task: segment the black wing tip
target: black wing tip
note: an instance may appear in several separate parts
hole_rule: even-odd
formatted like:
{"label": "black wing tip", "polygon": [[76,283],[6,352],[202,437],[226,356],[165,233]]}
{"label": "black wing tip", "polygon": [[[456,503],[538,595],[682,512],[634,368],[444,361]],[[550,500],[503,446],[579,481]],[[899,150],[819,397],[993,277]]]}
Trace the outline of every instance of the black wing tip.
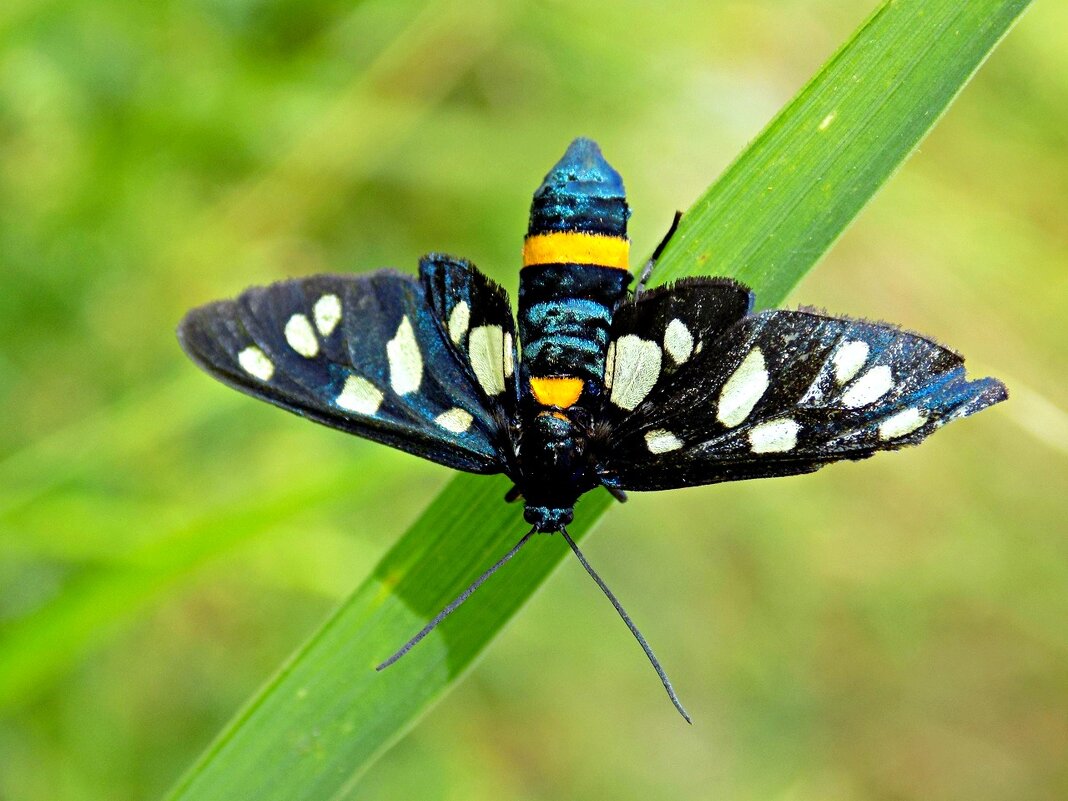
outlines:
{"label": "black wing tip", "polygon": [[179,322],[176,328],[176,337],[180,347],[186,356],[196,367],[225,384],[242,392],[249,392],[237,379],[237,371],[232,369],[228,370],[219,358],[213,358],[211,351],[212,340],[210,332],[205,330],[204,323],[210,320],[219,307],[232,303],[232,301],[216,301],[189,310]]}
{"label": "black wing tip", "polygon": [[959,369],[958,374],[961,378],[963,386],[956,400],[931,410],[932,416],[930,421],[915,432],[888,443],[882,443],[880,450],[895,450],[920,444],[939,429],[958,420],[974,415],[996,404],[1008,400],[1008,389],[999,379],[987,377],[967,381],[963,381],[963,369]]}
{"label": "black wing tip", "polygon": [[970,381],[969,386],[973,391],[970,398],[961,406],[963,410],[960,416],[969,416],[996,404],[1009,400],[1009,391],[1005,384],[997,378],[991,377],[985,377]]}
{"label": "black wing tip", "polygon": [[196,337],[203,334],[202,323],[214,311],[224,304],[230,303],[233,301],[215,301],[210,303],[195,307],[187,311],[179,321],[175,329],[175,334],[180,346],[187,356],[194,361],[199,363],[198,350],[195,344]]}

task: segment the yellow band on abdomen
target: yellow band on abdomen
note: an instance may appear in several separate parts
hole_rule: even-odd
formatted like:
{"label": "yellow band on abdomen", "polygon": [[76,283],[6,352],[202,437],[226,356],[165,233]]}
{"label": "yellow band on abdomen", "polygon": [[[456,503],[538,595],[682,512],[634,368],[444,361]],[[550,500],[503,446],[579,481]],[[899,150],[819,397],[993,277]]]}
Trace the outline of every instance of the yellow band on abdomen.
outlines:
{"label": "yellow band on abdomen", "polygon": [[523,254],[523,266],[546,264],[586,264],[627,270],[629,266],[629,240],[625,238],[578,232],[555,232],[527,237],[524,243]]}
{"label": "yellow band on abdomen", "polygon": [[583,380],[576,377],[531,377],[530,382],[532,393],[540,405],[563,408],[567,408],[573,405],[580,397],[583,389]]}

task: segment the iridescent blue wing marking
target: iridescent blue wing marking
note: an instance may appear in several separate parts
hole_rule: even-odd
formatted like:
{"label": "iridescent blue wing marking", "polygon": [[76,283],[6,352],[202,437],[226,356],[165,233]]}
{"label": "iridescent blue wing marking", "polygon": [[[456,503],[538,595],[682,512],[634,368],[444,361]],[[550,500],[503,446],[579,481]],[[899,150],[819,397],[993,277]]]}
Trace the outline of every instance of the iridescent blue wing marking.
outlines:
{"label": "iridescent blue wing marking", "polygon": [[182,347],[197,364],[219,380],[239,390],[320,423],[401,449],[456,469],[480,473],[504,472],[510,458],[509,430],[456,351],[418,280],[390,271],[381,271],[367,275],[320,275],[247,290],[237,299],[213,303],[190,311],[177,330]]}
{"label": "iridescent blue wing marking", "polygon": [[[961,356],[925,338],[890,325],[833,317],[812,311],[772,310],[748,316],[738,300],[739,286],[690,287],[680,295],[674,286],[655,290],[622,307],[614,319],[604,428],[598,440],[599,462],[607,480],[622,489],[656,490],[742,479],[807,473],[841,459],[864,459],[878,452],[918,443],[946,422],[975,413],[1008,397],[1004,385],[992,378],[967,381]],[[729,315],[708,312],[730,307],[736,321],[724,327]]]}
{"label": "iridescent blue wing marking", "polygon": [[518,382],[515,369],[517,362],[517,347],[514,321],[507,292],[468,262],[441,254],[430,254],[420,261],[420,276],[429,305],[445,330],[449,344],[458,360],[466,367],[470,378],[482,391],[486,405],[498,415],[502,427],[510,427],[515,423],[518,400]]}

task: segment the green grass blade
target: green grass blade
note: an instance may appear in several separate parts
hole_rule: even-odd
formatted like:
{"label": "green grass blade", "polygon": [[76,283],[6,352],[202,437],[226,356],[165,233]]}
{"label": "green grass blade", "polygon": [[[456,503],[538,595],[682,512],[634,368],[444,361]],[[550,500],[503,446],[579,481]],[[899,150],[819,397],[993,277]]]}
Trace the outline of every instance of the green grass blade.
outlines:
{"label": "green grass blade", "polygon": [[842,234],[856,215],[912,152],[1023,11],[1031,0],[927,0],[887,1],[829,61],[689,211],[659,263],[654,284],[700,272],[733,276],[757,289],[758,304],[766,308],[780,303],[800,278]]}
{"label": "green grass blade", "polygon": [[[230,725],[172,793],[173,799],[329,799],[347,796],[361,772],[449,688],[565,555],[561,538],[537,537],[522,555],[481,589],[476,597],[395,666],[379,675],[373,669],[520,537],[525,530],[519,508],[501,503],[508,481],[461,475],[449,484],[352,597]],[[770,125],[688,214],[658,268],[657,281],[704,273],[737,276],[754,287],[762,306],[776,305],[831,244],[918,143],[1028,4],[1025,0],[897,0],[884,4]],[[573,534],[584,535],[610,503],[605,493],[592,493],[580,504]],[[651,673],[649,692],[658,692]]]}

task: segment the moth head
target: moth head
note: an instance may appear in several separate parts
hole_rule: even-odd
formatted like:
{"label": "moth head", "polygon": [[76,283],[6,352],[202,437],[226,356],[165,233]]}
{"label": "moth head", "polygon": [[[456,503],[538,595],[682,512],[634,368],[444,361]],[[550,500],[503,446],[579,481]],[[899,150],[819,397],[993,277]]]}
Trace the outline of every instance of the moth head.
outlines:
{"label": "moth head", "polygon": [[533,506],[528,504],[524,510],[524,517],[525,521],[535,527],[537,531],[545,533],[558,531],[572,522],[574,514],[573,507],[558,508],[547,506]]}

